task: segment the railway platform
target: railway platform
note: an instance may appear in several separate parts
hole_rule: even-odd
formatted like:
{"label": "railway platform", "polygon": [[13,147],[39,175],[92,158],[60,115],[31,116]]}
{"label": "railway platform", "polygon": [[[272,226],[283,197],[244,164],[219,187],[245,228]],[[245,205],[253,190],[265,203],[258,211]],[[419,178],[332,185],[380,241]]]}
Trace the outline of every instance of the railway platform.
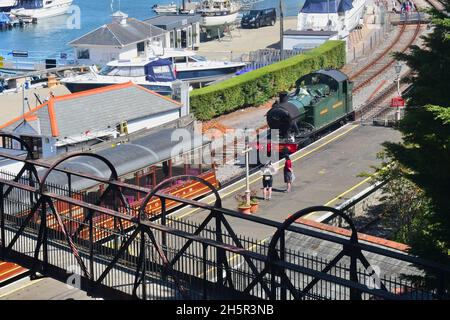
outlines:
{"label": "railway platform", "polygon": [[[392,128],[369,126],[354,123],[344,126],[303,149],[291,156],[296,179],[293,184],[291,193],[285,193],[286,187],[283,180],[283,170],[284,161],[280,160],[278,173],[274,176],[272,200],[268,201],[262,200],[262,186],[261,175],[258,171],[250,176],[251,189],[257,191],[260,199],[259,210],[255,215],[280,222],[284,221],[289,215],[303,208],[315,205],[337,206],[369,186],[370,178],[360,177],[361,172],[372,172],[371,166],[379,164],[377,153],[382,150],[381,144],[386,141],[396,142],[400,140],[400,133]],[[253,225],[242,220],[230,218],[230,223],[238,233],[257,239],[262,239],[271,233],[272,229],[259,226],[256,230]],[[220,190],[224,208],[237,208],[235,194],[244,192],[246,185],[244,179]],[[187,219],[194,222],[202,222],[207,213],[187,207],[174,213],[171,218]],[[319,220],[319,216],[312,214],[308,219]],[[214,197],[207,197],[202,202],[212,202]]]}

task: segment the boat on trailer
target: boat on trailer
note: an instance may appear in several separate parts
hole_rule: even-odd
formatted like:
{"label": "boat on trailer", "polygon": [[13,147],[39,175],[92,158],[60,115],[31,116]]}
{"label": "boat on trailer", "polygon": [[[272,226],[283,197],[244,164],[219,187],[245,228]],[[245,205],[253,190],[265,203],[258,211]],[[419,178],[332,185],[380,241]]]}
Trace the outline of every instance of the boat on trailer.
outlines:
{"label": "boat on trailer", "polygon": [[337,31],[341,39],[347,37],[350,32],[363,22],[362,21],[366,0],[306,0],[304,5],[298,15],[298,21],[297,30],[304,31]]}

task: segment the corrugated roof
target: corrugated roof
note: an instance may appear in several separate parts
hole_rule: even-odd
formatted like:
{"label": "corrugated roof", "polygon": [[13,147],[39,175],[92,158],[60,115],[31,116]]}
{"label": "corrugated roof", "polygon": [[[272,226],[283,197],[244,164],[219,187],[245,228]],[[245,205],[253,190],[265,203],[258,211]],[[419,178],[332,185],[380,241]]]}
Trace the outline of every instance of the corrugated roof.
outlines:
{"label": "corrugated roof", "polygon": [[44,136],[66,137],[71,136],[77,136],[87,131],[95,131],[104,130],[123,121],[129,121],[142,118],[147,116],[165,113],[182,107],[178,102],[159,95],[138,85],[129,82],[124,84],[114,85],[73,94],[52,98],[47,102],[25,114],[1,126],[0,129],[11,132],[27,117],[33,114],[37,115],[40,126],[40,134]]}
{"label": "corrugated roof", "polygon": [[[209,142],[200,135],[195,133],[193,128],[185,128],[190,134],[191,139],[186,138],[181,141],[172,141],[172,135],[178,128],[166,128],[133,138],[130,134],[130,141],[126,143],[93,152],[108,159],[114,166],[120,176],[139,170],[172,158],[174,150],[182,150],[185,152],[198,148]],[[98,159],[87,157],[78,157],[64,162],[64,168],[71,170],[94,175],[98,177],[109,178],[111,173],[107,166]],[[75,190],[83,190],[95,186],[97,182],[74,176],[72,178],[72,188]],[[49,177],[48,182],[63,186],[67,184],[67,174],[54,171]]]}
{"label": "corrugated roof", "polygon": [[165,33],[165,30],[154,26],[145,22],[132,18],[127,18],[127,24],[121,24],[118,22],[113,22],[102,26],[88,33],[77,39],[70,42],[69,45],[73,46],[88,45],[111,46],[116,46],[120,47],[146,40],[146,39],[159,36]]}

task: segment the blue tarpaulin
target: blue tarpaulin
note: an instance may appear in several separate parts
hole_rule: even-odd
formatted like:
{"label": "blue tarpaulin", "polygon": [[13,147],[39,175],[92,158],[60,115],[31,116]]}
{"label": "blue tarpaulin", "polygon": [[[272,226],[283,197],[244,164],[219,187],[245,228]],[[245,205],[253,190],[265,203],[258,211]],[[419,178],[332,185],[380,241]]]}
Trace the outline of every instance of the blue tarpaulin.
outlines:
{"label": "blue tarpaulin", "polygon": [[8,15],[3,12],[0,12],[0,24],[10,23],[9,22],[11,21]]}
{"label": "blue tarpaulin", "polygon": [[354,7],[352,4],[353,0],[306,0],[304,5],[300,12],[305,13],[331,13],[344,12],[349,10]]}

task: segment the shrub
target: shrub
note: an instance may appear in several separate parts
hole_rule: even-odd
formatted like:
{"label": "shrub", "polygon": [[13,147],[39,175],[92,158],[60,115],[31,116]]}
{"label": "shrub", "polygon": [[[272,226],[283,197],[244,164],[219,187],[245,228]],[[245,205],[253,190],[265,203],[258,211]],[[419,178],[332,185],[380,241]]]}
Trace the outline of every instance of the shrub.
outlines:
{"label": "shrub", "polygon": [[242,108],[259,105],[268,101],[277,95],[280,91],[292,89],[297,79],[304,75],[323,68],[341,68],[345,62],[345,42],[341,41],[328,41],[320,46],[307,52],[270,65],[221,82],[217,84],[192,91],[190,98],[191,109],[197,118],[204,121],[236,110]]}

